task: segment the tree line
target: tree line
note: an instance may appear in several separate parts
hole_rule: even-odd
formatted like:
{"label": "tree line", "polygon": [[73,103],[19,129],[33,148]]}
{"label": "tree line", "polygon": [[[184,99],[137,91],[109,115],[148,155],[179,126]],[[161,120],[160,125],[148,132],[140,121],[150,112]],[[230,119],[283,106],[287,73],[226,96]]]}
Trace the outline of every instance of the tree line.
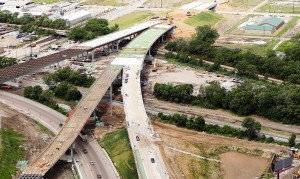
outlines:
{"label": "tree line", "polygon": [[28,13],[25,13],[22,17],[18,17],[19,13],[12,13],[8,11],[4,10],[5,11],[0,11],[0,22],[3,23],[7,23],[21,25],[27,25],[39,27],[44,27],[58,29],[66,29],[67,27],[66,23],[67,24],[66,20],[62,19],[51,20],[47,15],[43,15],[39,18],[36,18],[32,15]]}
{"label": "tree line", "polygon": [[54,99],[54,96],[68,101],[72,101],[79,100],[82,96],[82,94],[78,91],[76,87],[72,85],[65,82],[63,82],[59,84],[59,85],[48,90],[44,90],[38,85],[25,87],[24,92],[24,96],[27,98],[31,99],[47,106],[63,114],[67,114],[66,111],[58,106]]}
{"label": "tree line", "polygon": [[71,29],[68,33],[68,38],[75,41],[84,41],[93,39],[98,36],[105,35],[115,31],[119,30],[119,26],[117,24],[114,26],[110,28],[108,25],[109,25],[108,21],[105,19],[89,19],[86,24],[82,27],[75,27]]}
{"label": "tree line", "polygon": [[[214,29],[209,26],[200,26],[196,28],[196,33],[191,40],[187,41],[182,39],[177,40],[168,42],[165,46],[165,48],[171,51],[175,51],[179,53],[183,53],[191,55],[195,55],[201,59],[203,59],[211,61],[215,64],[212,68],[212,70],[217,70],[221,65],[225,65],[235,67],[239,75],[246,76],[252,78],[257,78],[257,74],[261,74],[267,77],[272,77],[287,81],[291,83],[300,84],[300,33],[294,36],[291,41],[294,42],[295,46],[287,51],[284,58],[278,57],[274,51],[268,51],[266,56],[261,56],[257,55],[252,52],[239,49],[215,48],[213,45],[215,41],[219,36],[218,32]],[[196,61],[191,61],[192,64]]]}
{"label": "tree line", "polygon": [[167,123],[175,125],[179,127],[185,128],[198,131],[202,131],[209,134],[213,134],[226,136],[231,137],[236,137],[242,139],[247,138],[248,140],[252,140],[259,141],[265,143],[276,143],[280,145],[290,146],[292,147],[297,146],[295,147],[300,147],[300,143],[296,144],[296,135],[292,133],[289,139],[288,142],[277,141],[272,137],[267,137],[264,135],[259,135],[261,128],[261,124],[250,117],[246,117],[242,122],[243,129],[235,128],[231,127],[227,125],[222,126],[211,124],[206,124],[204,118],[201,116],[189,116],[182,114],[177,113],[170,115],[166,115],[162,113],[158,113],[158,115],[154,117],[162,122]]}
{"label": "tree line", "polygon": [[16,64],[16,60],[17,59],[3,56],[0,56],[0,69],[3,68],[10,66],[14,64]]}
{"label": "tree line", "polygon": [[177,85],[156,83],[154,87],[154,96],[159,99],[177,103],[191,104],[192,105],[213,109],[221,108],[230,110],[239,115],[246,115],[255,114],[260,115],[272,120],[288,124],[300,124],[300,88],[294,85],[283,85],[283,86],[271,84],[254,84],[246,81],[245,83],[238,85],[231,90],[227,90],[220,86],[219,82],[212,82],[207,86],[201,86],[197,96],[192,95],[193,91],[193,86],[190,84],[183,84]]}
{"label": "tree line", "polygon": [[74,71],[71,68],[67,67],[54,72],[56,73],[49,74],[43,78],[44,82],[50,87],[58,85],[61,82],[66,82],[72,84],[76,86],[90,87],[93,83],[95,80],[95,78],[91,76],[87,76],[86,74],[81,74],[80,72]]}

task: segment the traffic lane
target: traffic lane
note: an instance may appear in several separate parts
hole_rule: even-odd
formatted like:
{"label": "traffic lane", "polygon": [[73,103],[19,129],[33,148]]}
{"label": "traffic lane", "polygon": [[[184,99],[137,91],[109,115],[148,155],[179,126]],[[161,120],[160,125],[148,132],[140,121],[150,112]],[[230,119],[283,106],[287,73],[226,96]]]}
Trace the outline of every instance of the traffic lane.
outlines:
{"label": "traffic lane", "polygon": [[[0,92],[0,101],[3,102],[9,106],[11,106],[20,110],[26,111],[28,109],[26,108],[35,109],[25,114],[29,115],[29,113],[32,115],[39,114],[43,113],[45,115],[42,116],[38,115],[37,119],[41,119],[38,121],[44,121],[47,125],[48,123],[46,122],[52,121],[56,121],[54,122],[49,124],[51,129],[54,133],[58,133],[59,129],[59,124],[65,120],[66,116],[63,115],[51,109],[45,110],[45,106],[35,102],[36,101],[29,100],[23,97],[5,92],[1,91]],[[82,174],[87,178],[91,178],[91,177],[96,175],[96,173],[89,174],[90,172],[86,173]],[[82,141],[78,140],[80,141],[77,141],[78,150],[83,150],[82,145]],[[75,158],[80,161],[80,160],[84,160],[84,158],[89,156],[89,154],[85,156],[76,156]],[[90,171],[89,165],[85,164],[84,166],[83,164],[83,170],[88,171]],[[82,168],[79,169],[82,170]],[[78,159],[76,158],[79,157]]]}
{"label": "traffic lane", "polygon": [[24,111],[27,115],[31,115],[38,118],[43,118],[44,122],[47,123],[47,127],[51,126],[52,129],[59,130],[59,124],[65,120],[66,116],[63,115],[54,110],[34,101],[25,98],[17,95],[1,91],[0,92],[0,101],[5,104],[14,108]]}
{"label": "traffic lane", "polygon": [[[85,159],[84,159],[86,163],[88,163],[91,172],[92,170],[93,174],[93,178],[97,178],[97,174],[99,174],[103,177],[101,178],[110,179],[115,179],[118,177],[113,175],[114,171],[110,171],[110,170],[106,168],[109,166],[109,161],[102,155],[100,155],[104,153],[100,152],[97,152],[97,147],[93,146],[95,145],[99,145],[96,140],[93,140],[91,141],[92,138],[90,136],[86,142],[82,142],[78,144],[82,150],[80,152],[84,155],[86,155]],[[87,149],[87,153],[85,154],[83,153],[83,149]],[[95,162],[94,163],[94,165],[91,165],[91,161]],[[81,139],[76,139],[79,140]]]}

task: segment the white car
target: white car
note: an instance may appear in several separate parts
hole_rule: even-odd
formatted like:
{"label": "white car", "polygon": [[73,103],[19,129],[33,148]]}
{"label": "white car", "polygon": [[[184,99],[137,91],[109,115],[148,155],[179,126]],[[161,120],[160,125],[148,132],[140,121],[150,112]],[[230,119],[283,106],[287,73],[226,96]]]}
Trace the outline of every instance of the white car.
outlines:
{"label": "white car", "polygon": [[92,161],[89,162],[91,163],[89,164],[94,165],[94,162]]}

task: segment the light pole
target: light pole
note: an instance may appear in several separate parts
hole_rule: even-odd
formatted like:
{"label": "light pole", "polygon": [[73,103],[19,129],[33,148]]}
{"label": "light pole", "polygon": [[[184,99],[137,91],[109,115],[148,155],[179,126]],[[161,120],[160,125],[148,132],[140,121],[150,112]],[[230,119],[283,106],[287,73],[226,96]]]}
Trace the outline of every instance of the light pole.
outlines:
{"label": "light pole", "polygon": [[161,9],[162,7],[162,0],[161,1]]}
{"label": "light pole", "polygon": [[1,123],[1,115],[0,117],[0,147],[1,145],[2,136]]}

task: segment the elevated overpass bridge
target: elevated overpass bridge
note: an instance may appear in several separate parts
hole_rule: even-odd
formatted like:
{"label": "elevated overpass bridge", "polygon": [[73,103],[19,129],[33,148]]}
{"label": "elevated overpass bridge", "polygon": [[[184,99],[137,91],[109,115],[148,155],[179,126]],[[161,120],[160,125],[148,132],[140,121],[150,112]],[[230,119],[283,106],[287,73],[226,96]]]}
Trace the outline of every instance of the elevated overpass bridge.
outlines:
{"label": "elevated overpass bridge", "polygon": [[[84,126],[87,120],[91,115],[109,87],[117,76],[120,73],[124,66],[128,67],[130,65],[138,66],[138,69],[141,69],[145,56],[155,42],[163,35],[173,29],[173,26],[156,25],[143,33],[131,43],[125,49],[104,71],[77,105],[76,110],[69,117],[69,119],[58,134],[42,153],[36,158],[29,165],[22,173],[20,178],[25,179],[35,179],[42,178],[51,167],[59,160],[72,144],[75,140]],[[145,172],[145,168],[143,163],[139,163],[141,166],[139,170],[140,176],[143,178],[147,177],[149,172]],[[141,98],[140,86],[137,87],[137,92]],[[155,176],[159,176],[155,173],[162,173],[160,172],[156,172],[152,167],[150,172],[154,171]],[[143,112],[140,114],[145,115],[145,110],[142,105]],[[145,150],[141,149],[141,153],[144,154]],[[137,161],[139,161],[141,157],[136,157]],[[147,116],[143,116],[144,120]],[[136,91],[136,88],[131,90]],[[140,82],[137,83],[140,85]]]}
{"label": "elevated overpass bridge", "polygon": [[56,53],[52,54],[39,58],[30,60],[24,63],[14,65],[4,68],[0,69],[0,84],[16,78],[33,72],[40,69],[48,66],[52,64],[57,63],[66,59],[87,53],[92,52],[92,58],[94,57],[94,53],[96,49],[113,43],[117,43],[122,39],[128,37],[135,36],[145,30],[153,26],[162,23],[158,21],[147,21],[149,22],[142,23],[126,29],[122,30],[103,36],[97,38],[78,45],[69,49]]}

